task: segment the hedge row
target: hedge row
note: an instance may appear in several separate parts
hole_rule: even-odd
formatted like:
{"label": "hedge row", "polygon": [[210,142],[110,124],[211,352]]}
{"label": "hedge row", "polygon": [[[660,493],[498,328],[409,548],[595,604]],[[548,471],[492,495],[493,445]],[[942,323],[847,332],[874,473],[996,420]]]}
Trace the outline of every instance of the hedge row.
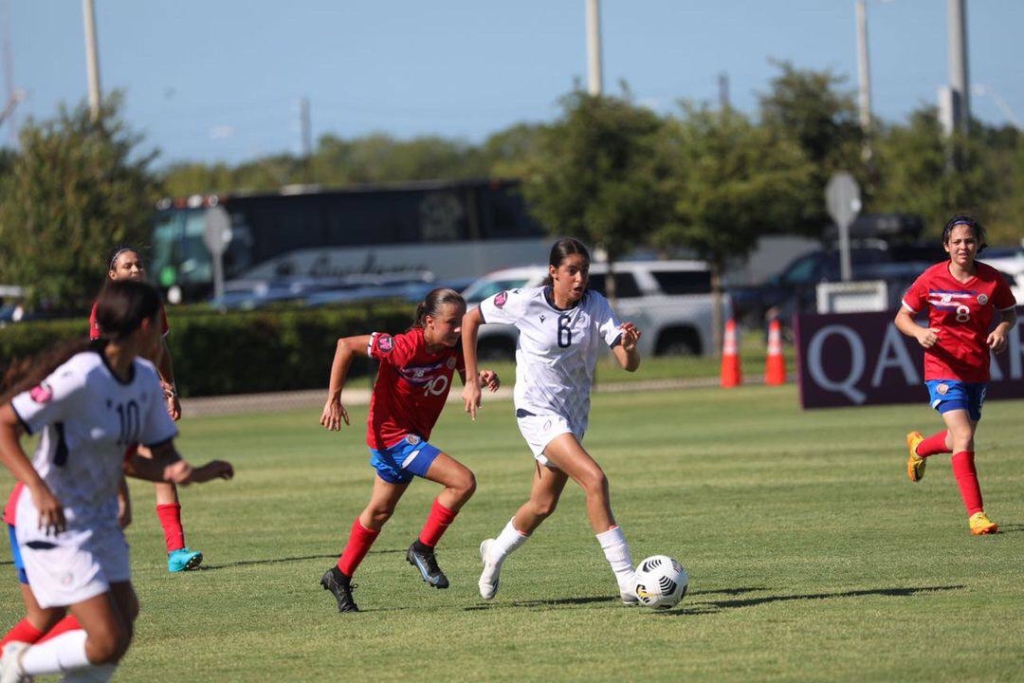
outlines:
{"label": "hedge row", "polygon": [[[408,328],[413,318],[413,306],[407,303],[376,303],[326,308],[284,308],[245,312],[222,313],[203,308],[167,308],[171,332],[167,339],[172,354],[179,393],[184,397],[189,397],[326,388],[338,337],[367,334],[374,331],[400,332]],[[57,341],[87,334],[88,319],[77,318],[48,321],[35,321],[6,326],[0,330],[0,366],[6,366],[10,360],[35,354]],[[352,366],[352,374],[365,374],[371,368],[370,363],[357,363]]]}

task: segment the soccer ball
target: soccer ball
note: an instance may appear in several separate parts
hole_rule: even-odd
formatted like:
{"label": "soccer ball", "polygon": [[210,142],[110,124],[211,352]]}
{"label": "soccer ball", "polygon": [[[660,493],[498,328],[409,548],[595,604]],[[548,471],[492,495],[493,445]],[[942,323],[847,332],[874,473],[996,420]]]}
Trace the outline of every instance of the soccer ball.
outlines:
{"label": "soccer ball", "polygon": [[640,603],[645,606],[660,609],[669,609],[678,604],[686,594],[688,587],[688,576],[682,565],[676,559],[663,555],[656,555],[647,558],[640,562],[635,571],[635,580],[634,589]]}

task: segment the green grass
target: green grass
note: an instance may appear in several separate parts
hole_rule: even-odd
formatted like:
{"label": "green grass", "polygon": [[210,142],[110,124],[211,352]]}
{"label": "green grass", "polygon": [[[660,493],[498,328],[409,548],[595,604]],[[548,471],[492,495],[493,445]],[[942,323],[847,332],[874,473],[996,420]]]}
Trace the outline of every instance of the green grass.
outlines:
{"label": "green grass", "polygon": [[[1024,436],[1019,425],[1023,402],[989,402],[976,447],[988,514],[1003,527],[996,537],[971,537],[947,457],[934,458],[922,483],[909,483],[904,472],[906,430],[936,431],[940,420],[923,405],[800,412],[794,387],[749,387],[595,395],[588,446],[610,476],[615,512],[632,546],[634,560],[662,552],[679,558],[691,574],[690,591],[679,608],[664,612],[620,606],[613,577],[586,522],[582,494],[570,484],[558,511],[506,564],[497,599],[487,603],[477,597],[478,542],[497,533],[528,493],[532,462],[516,430],[509,401],[487,403],[474,424],[454,406],[442,417],[433,440],[476,471],[479,490],[441,542],[437,554],[453,585],[447,592],[429,589],[404,559],[404,550],[418,532],[437,486],[416,481],[355,577],[361,613],[340,615],[317,581],[339,553],[352,521],[368,499],[371,479],[361,425],[336,435],[318,427],[318,411],[187,419],[178,446],[194,460],[225,456],[236,462],[237,479],[182,490],[188,541],[207,555],[202,572],[168,575],[150,486],[133,481],[136,521],[129,531],[141,611],[135,642],[117,677],[118,681],[771,681],[1003,681],[1024,679],[1019,656],[1024,652]],[[0,624],[12,625],[21,612],[11,575],[0,599]],[[353,423],[362,425],[366,409],[352,407]]]}

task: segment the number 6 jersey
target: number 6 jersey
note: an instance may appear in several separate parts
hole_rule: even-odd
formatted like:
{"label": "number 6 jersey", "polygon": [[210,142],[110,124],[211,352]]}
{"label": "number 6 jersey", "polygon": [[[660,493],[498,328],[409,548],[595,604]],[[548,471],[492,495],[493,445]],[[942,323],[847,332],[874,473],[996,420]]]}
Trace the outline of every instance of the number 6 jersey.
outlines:
{"label": "number 6 jersey", "polygon": [[77,354],[60,366],[39,385],[14,397],[10,403],[28,433],[42,433],[35,451],[33,466],[64,506],[70,525],[80,524],[93,517],[108,515],[112,508],[115,518],[117,509],[116,493],[122,475],[126,449],[133,444],[152,446],[168,441],[177,435],[177,429],[167,412],[156,371],[151,362],[137,358],[133,363],[130,380],[122,382],[113,374],[101,352],[91,350]]}
{"label": "number 6 jersey", "polygon": [[514,324],[519,331],[516,355],[516,382],[514,394],[515,408],[535,415],[556,414],[567,419],[571,428],[581,434],[587,430],[590,403],[590,393],[595,367],[603,346],[613,347],[620,339],[619,321],[604,296],[588,289],[576,306],[566,310],[558,310],[550,300],[547,286],[503,291],[480,303],[480,312],[485,323]]}

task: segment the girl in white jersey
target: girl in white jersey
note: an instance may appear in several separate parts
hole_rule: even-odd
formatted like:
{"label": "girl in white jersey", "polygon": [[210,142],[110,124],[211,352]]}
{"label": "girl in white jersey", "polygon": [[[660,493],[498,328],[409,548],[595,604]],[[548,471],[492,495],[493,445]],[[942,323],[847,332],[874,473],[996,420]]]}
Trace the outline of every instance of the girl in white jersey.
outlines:
{"label": "girl in white jersey", "polygon": [[[552,245],[549,261],[550,285],[506,291],[487,299],[464,317],[462,328],[466,372],[470,376],[477,371],[477,337],[481,323],[513,323],[519,331],[514,399],[519,428],[537,460],[530,496],[496,538],[484,540],[479,549],[484,568],[478,583],[482,598],[493,599],[498,587],[500,569],[506,557],[523,543],[555,509],[561,493],[570,478],[584,489],[590,524],[615,575],[623,604],[636,604],[630,548],[612,513],[607,479],[600,466],[581,445],[588,423],[591,388],[595,366],[603,345],[611,347],[614,357],[624,369],[633,373],[641,364],[637,346],[641,331],[630,322],[620,323],[603,295],[587,289],[590,259],[587,249],[576,239],[564,238]],[[482,391],[470,382],[463,390],[465,409],[475,419]]]}
{"label": "girl in white jersey", "polygon": [[[233,476],[231,464],[217,460],[197,469],[181,458],[172,442],[178,431],[167,412],[157,372],[152,364],[138,356],[160,336],[160,299],[153,287],[136,281],[110,282],[98,298],[97,319],[103,336],[96,342],[77,342],[39,359],[33,375],[26,378],[0,406],[0,460],[25,487],[26,493],[19,497],[16,524],[19,549],[33,593],[42,608],[67,608],[82,626],[35,645],[12,641],[5,646],[0,664],[1,683],[30,680],[34,675],[63,673],[65,681],[108,681],[129,645],[139,604],[131,583],[127,540],[118,522],[117,489],[123,474],[149,480],[186,484]],[[29,460],[19,441],[21,432],[41,433],[33,462]],[[152,458],[143,458],[130,446],[144,443],[152,452]]]}

